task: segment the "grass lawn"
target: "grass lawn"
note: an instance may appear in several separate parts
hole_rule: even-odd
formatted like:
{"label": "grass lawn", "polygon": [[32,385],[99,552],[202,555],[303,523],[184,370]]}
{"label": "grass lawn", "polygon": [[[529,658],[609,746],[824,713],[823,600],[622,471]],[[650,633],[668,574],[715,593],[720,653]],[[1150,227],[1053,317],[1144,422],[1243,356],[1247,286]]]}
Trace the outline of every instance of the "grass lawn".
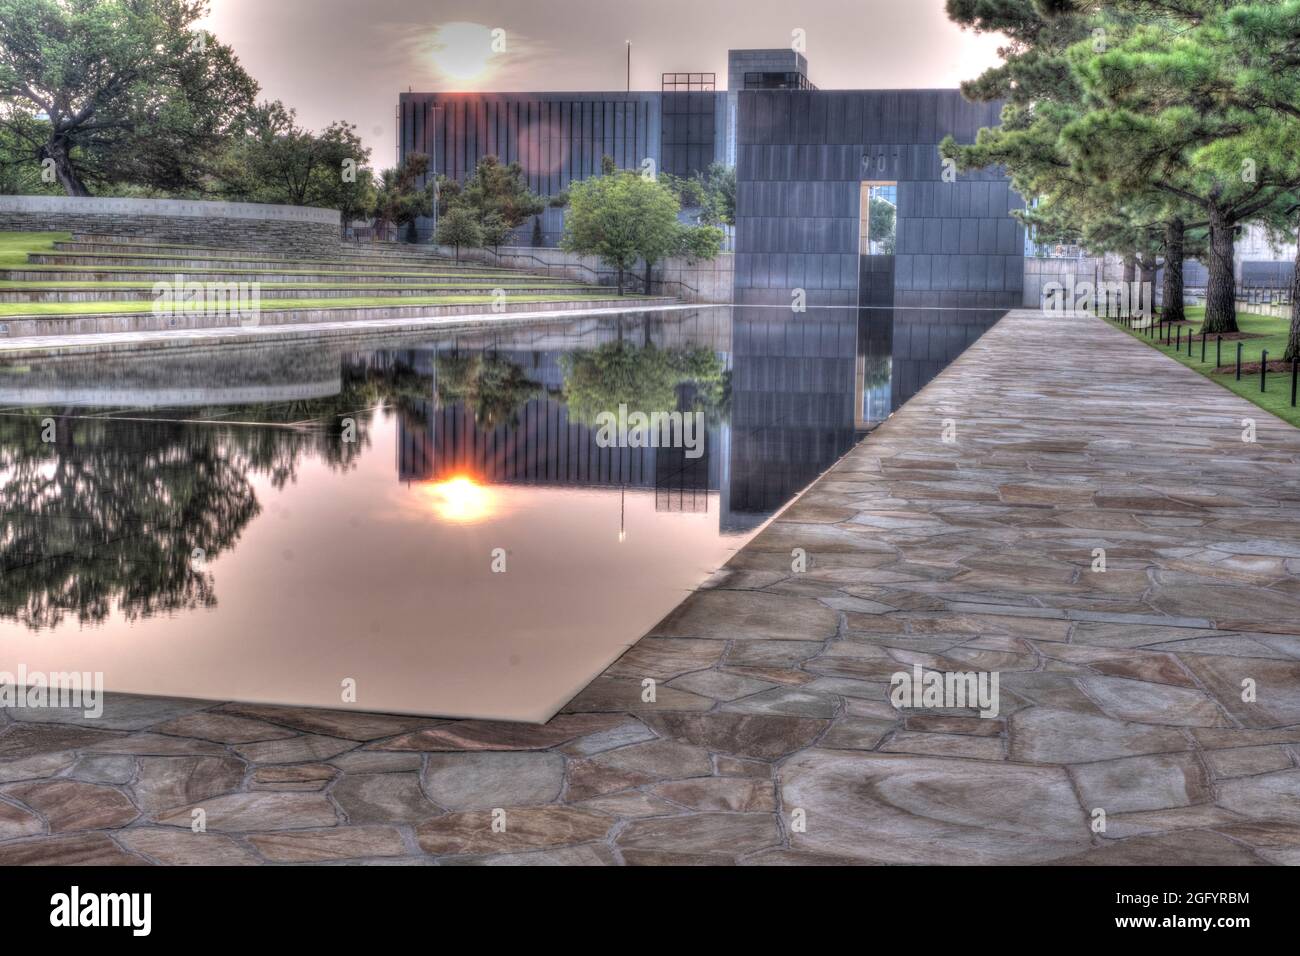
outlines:
{"label": "grass lawn", "polygon": [[[499,287],[507,292],[506,303],[579,302],[615,298],[614,292],[562,278],[529,275],[508,269],[485,272],[458,271],[455,266],[441,263],[425,271],[404,271],[406,264],[388,273],[349,273],[336,271],[338,262],[324,263],[317,269],[286,269],[274,261],[254,261],[248,269],[227,270],[219,258],[213,257],[213,269],[163,269],[169,276],[180,271],[189,279],[233,272],[281,272],[305,277],[300,281],[283,281],[263,284],[268,288],[303,291],[291,298],[263,299],[262,311],[473,305],[490,305],[494,300],[491,291]],[[54,253],[54,243],[70,239],[68,233],[36,233],[0,232],[0,269],[29,269],[39,272],[64,272],[88,275],[87,280],[71,281],[0,280],[0,290],[41,289],[151,289],[154,284],[146,280],[126,281],[95,281],[92,277],[98,267],[31,266],[26,259],[30,253]],[[153,299],[140,301],[40,302],[0,303],[0,319],[29,316],[150,313],[154,307]],[[386,296],[384,283],[364,283],[362,287],[373,295],[352,295],[327,298],[313,297],[312,290],[349,289],[348,283],[320,281],[323,276],[369,277],[383,274],[408,279],[397,287],[417,290],[460,289],[465,294]],[[154,271],[151,267],[109,267],[104,271],[133,273]],[[546,291],[509,294],[512,288],[541,288]],[[624,298],[631,302],[644,297],[630,294]],[[149,256],[131,257],[146,262]],[[206,254],[195,254],[195,258],[206,259]]]}
{"label": "grass lawn", "polygon": [[[499,277],[541,282],[573,282],[562,277],[538,276],[534,277],[518,271],[466,262],[462,265],[444,261],[400,263],[357,259],[268,259],[252,253],[239,254],[229,250],[224,254],[195,250],[190,255],[122,254],[139,265],[97,265],[79,266],[30,264],[27,257],[33,253],[47,254],[86,255],[74,252],[58,253],[53,244],[72,238],[68,233],[0,232],[0,269],[18,269],[35,272],[80,273],[91,275],[102,272],[187,274],[215,274],[278,273],[308,277],[320,275],[341,276],[378,276],[424,280],[488,280]],[[169,258],[184,258],[208,261],[212,265],[207,268],[180,268],[148,264],[153,260],[165,260]],[[391,266],[377,271],[347,271],[339,267],[352,264]],[[0,288],[32,284],[23,280],[0,280]],[[63,283],[54,282],[55,286],[66,287]],[[100,284],[91,279],[90,285]]]}
{"label": "grass lawn", "polygon": [[[1201,349],[1200,330],[1205,308],[1187,308],[1188,324],[1183,326],[1183,342],[1181,351],[1176,352],[1174,345],[1165,346],[1155,339],[1147,338],[1145,330],[1132,330],[1130,334],[1293,425],[1300,428],[1300,409],[1290,405],[1291,384],[1289,371],[1281,373],[1270,370],[1267,376],[1267,390],[1261,393],[1258,370],[1252,373],[1243,372],[1241,380],[1236,380],[1232,371],[1226,374],[1212,374],[1216,359],[1215,336],[1207,335],[1205,363],[1200,360]],[[1289,319],[1239,312],[1237,318],[1239,331],[1260,337],[1242,339],[1242,364],[1259,362],[1262,350],[1268,350],[1270,363],[1281,359],[1285,351],[1289,327]],[[1222,344],[1222,365],[1234,365],[1237,341],[1225,340]],[[1192,355],[1188,357],[1186,339],[1190,327],[1194,336]]]}
{"label": "grass lawn", "polygon": [[[586,289],[591,287],[571,280],[551,280],[543,278],[533,280],[528,277],[511,276],[505,281],[497,281],[491,278],[475,277],[465,280],[448,279],[444,280],[395,283],[299,282],[259,282],[260,289],[319,290],[345,290],[361,288],[382,292],[386,289],[433,290],[450,288],[457,289],[531,288]],[[156,283],[152,281],[30,281],[0,280],[0,292],[13,291],[50,291],[57,290],[84,291],[96,289],[119,290],[152,290]]]}
{"label": "grass lawn", "polygon": [[69,241],[71,237],[69,233],[42,233],[0,232],[0,268],[22,268],[28,266],[27,257],[29,253],[55,253],[54,243],[60,241]]}
{"label": "grass lawn", "polygon": [[[36,265],[26,263],[25,255],[22,262],[0,267],[34,273],[77,274],[92,276],[103,273],[144,274],[162,274],[170,278],[178,273],[189,277],[213,275],[218,276],[272,274],[310,277],[314,276],[369,277],[412,279],[416,280],[524,276],[528,274],[510,270],[467,272],[451,270],[441,266],[422,271],[340,271],[335,267],[327,265],[317,268],[281,268],[273,261],[265,261],[236,269],[211,267],[104,266]],[[537,276],[538,281],[563,281],[551,277]],[[9,280],[21,283],[32,280]]]}

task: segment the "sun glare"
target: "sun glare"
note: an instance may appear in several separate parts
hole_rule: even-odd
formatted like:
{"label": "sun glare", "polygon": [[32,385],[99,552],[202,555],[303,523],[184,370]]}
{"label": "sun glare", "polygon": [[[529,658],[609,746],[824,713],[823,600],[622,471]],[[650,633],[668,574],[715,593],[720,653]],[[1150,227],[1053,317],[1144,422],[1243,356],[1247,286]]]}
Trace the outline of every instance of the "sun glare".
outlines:
{"label": "sun glare", "polygon": [[436,514],[445,521],[463,524],[472,523],[486,519],[493,513],[494,496],[490,489],[467,476],[463,475],[423,486]]}
{"label": "sun glare", "polygon": [[494,58],[498,55],[493,48],[493,35],[490,27],[470,22],[450,22],[436,28],[431,39],[431,59],[434,66],[445,78],[461,82],[476,82],[487,78],[492,71]]}

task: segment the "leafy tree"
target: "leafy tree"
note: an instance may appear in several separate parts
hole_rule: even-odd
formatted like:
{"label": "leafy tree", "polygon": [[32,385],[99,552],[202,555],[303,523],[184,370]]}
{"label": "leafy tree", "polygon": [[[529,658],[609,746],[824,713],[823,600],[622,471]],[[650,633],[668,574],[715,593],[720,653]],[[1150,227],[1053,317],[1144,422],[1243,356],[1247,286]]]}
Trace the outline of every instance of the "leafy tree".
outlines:
{"label": "leafy tree", "polygon": [[531,245],[536,248],[544,246],[544,239],[541,222],[541,216],[534,217],[531,238]]}
{"label": "leafy tree", "polygon": [[715,163],[710,166],[705,178],[707,185],[713,224],[720,224],[730,226],[735,226],[737,179],[735,167],[719,163]]}
{"label": "leafy tree", "polygon": [[692,261],[711,260],[720,253],[724,238],[722,230],[716,226],[708,225],[691,226],[687,225],[679,225],[677,246],[674,253]]}
{"label": "leafy tree", "polygon": [[340,209],[341,228],[353,219],[369,214],[375,203],[374,179],[367,165],[370,155],[352,124],[337,121],[318,134],[297,125],[295,112],[277,102],[259,104],[250,115],[247,134],[230,142],[218,170],[222,194],[236,200]]}
{"label": "leafy tree", "polygon": [[[1300,120],[1300,49],[1296,46],[1300,33],[1300,0],[1284,0],[1271,3],[1247,3],[1233,6],[1222,19],[1225,44],[1240,65],[1234,76],[1233,98],[1245,106],[1259,106],[1281,119],[1287,132],[1282,139],[1266,144],[1268,148],[1252,161],[1284,168],[1281,177],[1296,164],[1298,154],[1292,134]],[[1294,189],[1280,194],[1276,203],[1260,217],[1277,239],[1285,234],[1298,244],[1291,294],[1291,321],[1285,360],[1300,357],[1300,190]]]}
{"label": "leafy tree", "polygon": [[480,229],[483,245],[492,247],[494,252],[498,252],[500,244],[508,238],[511,230],[499,213],[493,212],[485,216],[480,223]]}
{"label": "leafy tree", "polygon": [[317,188],[310,204],[339,210],[342,228],[354,220],[368,217],[377,198],[374,177],[369,167],[370,151],[358,137],[355,124],[338,121],[330,124],[317,138],[323,157]]}
{"label": "leafy tree", "polygon": [[[1234,238],[1236,227],[1270,207],[1296,178],[1286,163],[1265,160],[1287,136],[1286,122],[1254,102],[1231,95],[1237,88],[1238,61],[1231,54],[1218,4],[1205,0],[1164,8],[1160,19],[1138,25],[1103,51],[1081,44],[1071,50],[1071,61],[1089,100],[1089,111],[1069,124],[1062,134],[1076,165],[1089,178],[1120,191],[1155,191],[1190,207],[1205,217],[1209,230],[1209,279],[1204,327],[1208,332],[1236,332]],[[1116,4],[1121,10],[1142,5]]]}
{"label": "leafy tree", "polygon": [[679,177],[666,173],[660,173],[657,178],[677,195],[683,208],[698,210],[698,222],[707,225],[734,225],[736,184],[735,168],[716,161],[706,171],[690,177]]}
{"label": "leafy tree", "polygon": [[1126,257],[1126,273],[1142,266],[1148,275],[1155,255],[1163,251],[1166,264],[1166,318],[1182,318],[1181,272],[1189,241],[1206,234],[1211,276],[1206,325],[1211,332],[1236,330],[1231,245],[1236,224],[1269,208],[1285,180],[1275,164],[1263,178],[1242,176],[1242,149],[1263,153],[1278,131],[1260,100],[1235,102],[1232,91],[1241,59],[1230,51],[1222,14],[1231,0],[1111,0],[1099,4],[1070,0],[948,0],[949,16],[966,27],[1004,32],[1010,39],[1004,63],[962,87],[969,97],[1008,99],[999,128],[981,131],[972,148],[945,141],[943,152],[964,167],[1005,164],[1019,193],[1035,201],[1020,217],[1043,237],[1084,238],[1092,251],[1117,251]]}
{"label": "leafy tree", "polygon": [[20,140],[11,129],[0,125],[0,195],[27,195],[46,194],[55,195],[64,194],[64,190],[56,182],[50,183],[43,181],[39,164],[33,160],[32,152],[27,143]]}
{"label": "leafy tree", "polygon": [[484,232],[470,209],[461,203],[449,207],[447,211],[439,217],[436,238],[438,245],[450,245],[454,247],[456,260],[459,260],[459,247],[464,246],[471,248],[481,247],[484,243]]}
{"label": "leafy tree", "polygon": [[207,0],[0,0],[0,127],[17,145],[19,153],[38,165],[49,159],[60,186],[70,196],[89,196],[91,188],[123,185],[187,193],[202,188],[214,155],[252,107],[258,87],[240,65],[232,50],[193,28],[207,13]]}
{"label": "leafy tree", "polygon": [[1005,100],[998,126],[979,130],[974,144],[958,144],[950,135],[942,142],[939,152],[963,170],[1004,166],[1017,192],[1028,200],[1028,206],[1014,214],[1043,241],[1081,242],[1084,220],[1106,206],[1088,181],[1074,170],[1061,141],[1061,130],[1082,113],[1084,95],[1065,55],[1071,46],[1092,35],[1088,14],[1067,2],[1049,5],[1032,0],[947,0],[947,13],[955,23],[978,32],[996,32],[1008,38],[1001,50],[1003,62],[962,85],[963,94],[971,100]]}
{"label": "leafy tree", "polygon": [[382,229],[389,225],[414,227],[415,219],[432,215],[434,204],[434,183],[419,186],[418,181],[427,174],[429,166],[429,156],[419,153],[410,153],[397,168],[382,171],[376,190],[373,213],[376,229]]}
{"label": "leafy tree", "polygon": [[[486,232],[502,232],[496,246],[505,236],[532,217],[539,215],[546,208],[547,200],[528,189],[521,164],[517,162],[502,165],[496,156],[488,155],[479,160],[473,176],[463,184],[443,177],[439,179],[439,207],[441,211],[454,204],[464,204],[472,211]],[[489,220],[499,221],[500,227],[490,226]]]}
{"label": "leafy tree", "polygon": [[571,186],[569,209],[560,245],[563,250],[582,255],[594,255],[617,270],[618,295],[623,295],[624,273],[643,258],[648,270],[652,263],[671,253],[679,246],[678,200],[669,188],[655,181],[631,172],[623,171],[591,178]]}
{"label": "leafy tree", "polygon": [[896,239],[896,206],[880,196],[872,196],[869,205],[869,236],[880,238],[872,240],[881,245],[881,254],[893,255]]}

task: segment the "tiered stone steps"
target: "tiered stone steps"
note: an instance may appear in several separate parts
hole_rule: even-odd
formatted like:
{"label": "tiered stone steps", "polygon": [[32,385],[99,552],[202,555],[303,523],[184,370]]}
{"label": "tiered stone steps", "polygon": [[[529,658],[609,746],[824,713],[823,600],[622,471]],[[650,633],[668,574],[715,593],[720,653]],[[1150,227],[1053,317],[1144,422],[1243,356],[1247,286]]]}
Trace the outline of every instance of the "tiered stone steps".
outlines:
{"label": "tiered stone steps", "polygon": [[[433,317],[450,315],[665,304],[674,300],[615,295],[611,290],[563,278],[477,264],[461,264],[428,248],[392,246],[351,246],[341,243],[337,254],[322,256],[266,253],[82,234],[50,243],[48,234],[31,234],[35,240],[24,264],[11,256],[9,268],[0,269],[0,338],[118,332],[135,332]],[[230,288],[232,294],[249,295],[255,283],[256,313],[188,303],[158,310],[158,282],[179,290],[181,283]]]}

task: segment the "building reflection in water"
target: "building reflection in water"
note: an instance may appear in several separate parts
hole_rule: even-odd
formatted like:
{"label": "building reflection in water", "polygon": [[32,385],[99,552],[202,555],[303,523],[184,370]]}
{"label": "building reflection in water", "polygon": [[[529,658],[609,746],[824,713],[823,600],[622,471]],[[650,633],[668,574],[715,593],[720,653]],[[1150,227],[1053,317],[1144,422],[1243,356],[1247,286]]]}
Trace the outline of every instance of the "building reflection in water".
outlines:
{"label": "building reflection in water", "polygon": [[[594,425],[575,416],[567,403],[566,360],[584,349],[603,348],[615,340],[611,329],[592,330],[546,348],[511,348],[507,341],[477,352],[466,342],[368,353],[353,358],[379,370],[427,381],[426,397],[404,402],[399,409],[397,476],[402,482],[439,482],[464,474],[484,483],[654,490],[657,511],[707,511],[711,492],[718,493],[720,530],[745,533],[770,516],[929,381],[1004,313],[999,310],[893,309],[815,309],[799,314],[764,307],[735,307],[724,335],[714,335],[704,347],[715,357],[728,385],[725,400],[709,410],[702,455],[692,459],[683,448],[601,448]],[[685,348],[663,343],[663,329],[623,322],[617,332],[637,341],[627,346],[629,355]],[[504,402],[465,386],[466,358],[477,361],[479,381],[491,379]],[[701,407],[694,385],[677,381],[675,409],[685,412]]]}

